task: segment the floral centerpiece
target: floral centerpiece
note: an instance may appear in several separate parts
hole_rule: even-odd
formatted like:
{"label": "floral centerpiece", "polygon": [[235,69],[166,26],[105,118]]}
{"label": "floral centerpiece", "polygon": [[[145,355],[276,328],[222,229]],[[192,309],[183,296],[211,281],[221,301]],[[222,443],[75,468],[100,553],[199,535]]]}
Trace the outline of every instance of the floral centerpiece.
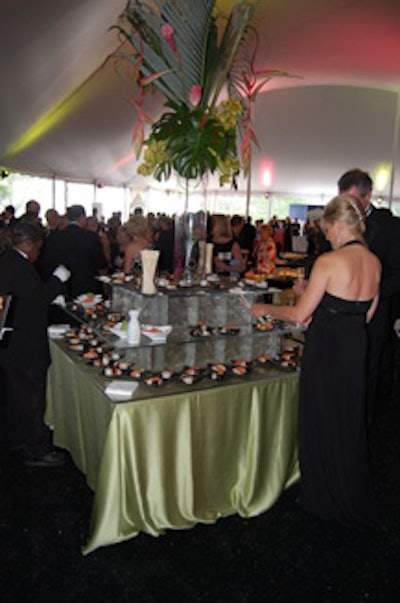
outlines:
{"label": "floral centerpiece", "polygon": [[[237,177],[241,171],[246,175],[250,168],[252,143],[257,142],[251,119],[252,106],[258,93],[267,81],[277,75],[291,75],[285,72],[273,70],[257,71],[254,64],[257,50],[257,34],[251,23],[255,5],[245,1],[237,3],[227,17],[218,13],[215,0],[129,0],[116,27],[124,40],[128,41],[134,52],[119,50],[118,56],[128,60],[133,67],[137,93],[129,99],[138,111],[138,120],[133,129],[133,138],[138,158],[144,147],[143,160],[137,171],[144,175],[152,175],[158,180],[167,180],[173,171],[187,181],[201,178],[208,173],[218,172],[220,185],[231,183],[235,186]],[[145,97],[151,87],[157,87],[165,97],[164,110],[155,122],[145,111]],[[150,132],[145,136],[145,123],[150,125]]]}

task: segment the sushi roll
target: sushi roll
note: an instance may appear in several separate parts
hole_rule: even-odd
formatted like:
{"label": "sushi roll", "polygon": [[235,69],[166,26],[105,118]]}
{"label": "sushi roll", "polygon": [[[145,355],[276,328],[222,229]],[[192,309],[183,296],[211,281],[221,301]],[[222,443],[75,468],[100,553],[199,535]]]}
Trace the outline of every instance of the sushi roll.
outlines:
{"label": "sushi roll", "polygon": [[236,365],[238,366],[233,366],[231,370],[233,376],[243,376],[247,374],[249,372],[247,367],[242,365]]}
{"label": "sushi roll", "polygon": [[85,348],[85,346],[83,342],[80,343],[70,344],[69,347],[70,350],[77,352],[84,352]]}
{"label": "sushi roll", "polygon": [[186,367],[183,374],[191,376],[196,376],[200,374],[200,370],[199,367]]}
{"label": "sushi roll", "polygon": [[128,371],[131,367],[131,363],[124,361],[118,360],[120,361],[116,361],[114,365],[123,371]]}
{"label": "sushi roll", "polygon": [[271,361],[272,359],[273,358],[269,355],[260,355],[257,359],[259,363],[264,364]]}
{"label": "sushi roll", "polygon": [[129,372],[129,376],[132,378],[136,379],[140,379],[142,376],[145,370],[146,369],[140,368],[136,368],[138,369],[131,369]]}
{"label": "sushi roll", "polygon": [[112,366],[105,366],[103,370],[103,375],[107,377],[117,377],[122,376],[122,371],[116,367]]}
{"label": "sushi roll", "polygon": [[96,351],[91,349],[90,349],[82,354],[83,358],[92,360],[98,358],[98,355]]}
{"label": "sushi roll", "polygon": [[91,364],[95,367],[102,367],[103,365],[102,357],[98,356],[97,357],[91,360]]}
{"label": "sushi roll", "polygon": [[161,376],[163,380],[167,381],[171,379],[174,375],[174,372],[168,369],[163,369],[161,372]]}
{"label": "sushi roll", "polygon": [[150,386],[159,386],[163,385],[163,380],[161,376],[157,375],[152,375],[154,376],[150,376],[143,379],[143,383]]}
{"label": "sushi roll", "polygon": [[225,374],[227,370],[227,366],[225,364],[221,363],[216,363],[218,364],[211,364],[210,366],[210,370],[215,372],[219,374]]}
{"label": "sushi roll", "polygon": [[180,381],[186,385],[192,385],[194,384],[196,380],[196,376],[192,374],[189,374],[185,373],[180,376]]}
{"label": "sushi roll", "polygon": [[214,381],[218,381],[223,379],[225,377],[226,373],[227,372],[219,373],[217,371],[210,371],[210,379]]}
{"label": "sushi roll", "polygon": [[250,363],[250,361],[249,360],[241,359],[236,359],[232,361],[232,365],[235,366],[247,367]]}

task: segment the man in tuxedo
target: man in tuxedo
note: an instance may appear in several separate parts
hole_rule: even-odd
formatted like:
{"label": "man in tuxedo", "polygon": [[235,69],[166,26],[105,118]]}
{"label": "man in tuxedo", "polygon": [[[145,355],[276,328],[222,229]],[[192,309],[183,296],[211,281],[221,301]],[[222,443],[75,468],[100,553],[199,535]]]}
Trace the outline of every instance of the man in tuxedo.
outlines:
{"label": "man in tuxedo", "polygon": [[84,207],[79,205],[75,205],[67,208],[68,225],[65,229],[56,231],[46,240],[42,255],[38,263],[38,270],[46,280],[58,264],[64,264],[71,272],[71,277],[67,285],[67,293],[70,298],[74,298],[80,294],[90,292],[103,293],[102,283],[95,279],[101,269],[106,267],[107,263],[98,234],[87,229],[87,219]]}
{"label": "man in tuxedo", "polygon": [[34,223],[41,224],[40,218],[39,216],[41,207],[39,203],[32,199],[26,203],[25,208],[25,213],[18,219],[25,221],[30,221]]}
{"label": "man in tuxedo", "polygon": [[383,373],[390,374],[390,368],[383,363],[383,357],[385,350],[388,357],[392,356],[389,351],[392,332],[391,318],[394,296],[400,293],[400,220],[392,215],[391,210],[374,207],[371,202],[373,182],[369,174],[357,168],[348,171],[339,178],[338,184],[339,192],[353,195],[359,198],[364,207],[366,215],[366,229],[364,237],[370,249],[380,260],[382,267],[382,273],[380,291],[380,298],[377,310],[368,326],[369,340],[368,374],[367,419],[371,425],[379,396],[378,383],[384,384]]}
{"label": "man in tuxedo", "polygon": [[69,271],[64,267],[59,266],[45,284],[32,264],[37,259],[43,239],[43,230],[39,225],[29,221],[20,221],[14,226],[12,239],[0,256],[0,290],[11,296],[6,325],[12,330],[5,333],[0,344],[0,370],[3,381],[3,397],[5,420],[5,435],[8,447],[23,452],[25,463],[30,466],[53,467],[65,463],[65,456],[52,448],[50,431],[43,421],[46,403],[46,379],[50,358],[47,329],[49,305],[60,292],[69,276]]}

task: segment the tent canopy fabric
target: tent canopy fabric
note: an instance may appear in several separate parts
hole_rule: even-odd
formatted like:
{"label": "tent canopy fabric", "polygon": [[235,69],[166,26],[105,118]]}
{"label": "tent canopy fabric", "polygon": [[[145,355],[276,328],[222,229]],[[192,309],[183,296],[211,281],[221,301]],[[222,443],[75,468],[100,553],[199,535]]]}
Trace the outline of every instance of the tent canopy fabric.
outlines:
{"label": "tent canopy fabric", "polygon": [[[400,77],[400,2],[396,0],[270,0],[258,2],[255,21],[260,34],[257,69],[281,69],[300,75],[301,79],[276,78],[257,99],[254,118],[260,149],[255,149],[251,181],[253,190],[299,193],[335,193],[337,177],[348,168],[359,166],[373,173],[379,165],[390,165],[396,157]],[[120,46],[116,31],[111,29],[125,5],[125,0],[36,0],[3,0],[0,24],[0,38],[2,46],[0,112],[0,165],[15,171],[87,182],[146,187],[150,180],[136,174],[137,165],[131,140],[136,114],[128,100],[133,84],[127,67],[106,58]],[[155,116],[161,105],[161,97],[154,95],[149,109]],[[272,179],[268,186],[263,180],[263,169],[270,168]],[[227,10],[235,0],[219,0],[220,9]],[[395,195],[400,196],[399,172],[395,178]],[[247,184],[243,181],[239,185],[244,191]]]}

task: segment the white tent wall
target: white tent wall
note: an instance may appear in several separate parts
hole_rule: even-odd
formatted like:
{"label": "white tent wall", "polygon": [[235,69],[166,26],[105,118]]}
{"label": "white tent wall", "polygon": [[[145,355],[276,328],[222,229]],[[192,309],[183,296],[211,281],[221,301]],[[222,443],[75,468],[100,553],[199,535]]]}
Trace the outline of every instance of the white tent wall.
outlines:
{"label": "white tent wall", "polygon": [[[400,89],[400,1],[391,0],[266,0],[258,3],[256,25],[261,35],[256,67],[283,69],[302,76],[301,80],[275,79],[257,99],[254,115],[254,127],[260,142],[260,150],[254,149],[251,182],[252,194],[328,197],[335,193],[337,177],[346,169],[358,166],[374,174],[380,164],[390,165],[395,158],[393,195],[400,198],[400,178],[398,160],[394,151],[397,97]],[[16,172],[45,176],[54,180],[110,185],[144,191],[158,188],[158,182],[138,175],[130,137],[137,113],[127,99],[133,90],[131,74],[124,65],[104,60],[120,44],[115,31],[109,30],[126,4],[124,0],[38,0],[3,0],[0,24],[0,41],[3,60],[0,65],[2,92],[0,96],[0,165]],[[217,197],[227,198],[211,178],[208,184],[207,201],[213,208]],[[264,159],[274,167],[273,179],[268,188],[263,181],[262,172]],[[232,198],[240,198],[246,194],[247,181],[241,178],[238,192],[228,191]],[[180,195],[177,183],[171,180],[160,187]],[[160,110],[160,97],[151,97],[153,116]],[[233,0],[218,0],[223,11],[233,4]],[[381,195],[386,199],[390,192],[387,184]],[[124,195],[122,204],[127,210],[129,204]]]}

